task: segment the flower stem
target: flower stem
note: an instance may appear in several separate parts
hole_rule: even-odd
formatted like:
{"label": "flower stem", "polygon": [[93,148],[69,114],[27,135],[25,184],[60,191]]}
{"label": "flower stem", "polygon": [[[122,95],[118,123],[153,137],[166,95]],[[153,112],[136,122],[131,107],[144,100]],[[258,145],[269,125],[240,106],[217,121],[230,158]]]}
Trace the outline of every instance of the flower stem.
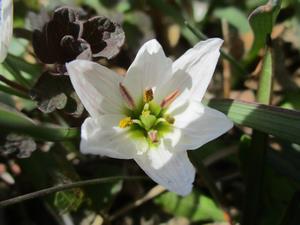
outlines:
{"label": "flower stem", "polygon": [[17,83],[15,83],[15,82],[8,79],[2,75],[0,73],[0,81],[13,88],[21,92],[28,93],[29,90],[21,85]]}
{"label": "flower stem", "polygon": [[[259,216],[261,207],[262,199],[262,192],[264,181],[265,160],[266,152],[268,141],[268,135],[254,129],[252,137],[251,148],[246,151],[246,156],[247,160],[245,163],[245,179],[246,189],[245,200],[244,213],[242,221],[242,225],[248,225],[257,224],[260,220]],[[257,94],[257,101],[264,104],[270,104],[272,95],[273,69],[271,39],[269,39],[270,41],[267,45],[262,70],[260,76],[259,86]]]}
{"label": "flower stem", "polygon": [[19,91],[20,90],[16,90],[8,86],[0,84],[0,91],[4,92],[5,93],[20,97],[25,99],[29,99],[29,97],[25,94],[24,93]]}
{"label": "flower stem", "polygon": [[21,84],[24,86],[29,88],[30,86],[29,82],[25,79],[19,70],[15,68],[14,64],[12,63],[12,59],[10,55],[8,55],[6,59],[3,63],[4,67],[12,74],[13,74],[14,78]]}
{"label": "flower stem", "polygon": [[92,179],[81,181],[65,184],[60,185],[43,189],[40,190],[35,192],[30,193],[16,197],[6,200],[0,202],[0,207],[4,207],[22,202],[28,200],[39,197],[41,197],[57,192],[69,189],[76,188],[84,186],[93,185],[103,183],[113,182],[120,179],[125,180],[127,180],[146,179],[146,177],[138,176],[117,176],[113,177],[109,177]]}
{"label": "flower stem", "polygon": [[[202,161],[200,159],[198,160],[197,160],[192,161],[196,164],[198,172],[203,179],[207,187],[214,198],[222,208],[225,206],[225,201],[216,185],[214,180],[210,173]],[[193,155],[193,153],[190,154]]]}
{"label": "flower stem", "polygon": [[78,138],[80,133],[78,129],[74,128],[56,127],[57,126],[49,127],[51,126],[38,125],[24,115],[16,111],[10,110],[4,107],[0,107],[0,123],[1,131],[20,133],[24,134],[29,135],[35,138],[50,141],[64,141],[76,138]]}
{"label": "flower stem", "polygon": [[147,193],[146,195],[139,199],[122,208],[115,213],[109,217],[109,221],[115,220],[117,218],[131,210],[140,206],[152,199],[158,196],[167,190],[163,187],[159,185],[157,185],[148,192]]}
{"label": "flower stem", "polygon": [[[217,187],[214,179],[211,175],[207,168],[204,164],[202,160],[197,156],[195,152],[191,151],[190,152],[191,158],[194,164],[195,164],[198,171],[198,173],[203,179],[207,187],[214,199],[217,203],[227,215],[229,219],[228,223],[232,224],[231,219],[228,212],[226,205],[227,205],[226,201],[223,197],[221,193]],[[193,159],[197,159],[198,160],[193,160]]]}

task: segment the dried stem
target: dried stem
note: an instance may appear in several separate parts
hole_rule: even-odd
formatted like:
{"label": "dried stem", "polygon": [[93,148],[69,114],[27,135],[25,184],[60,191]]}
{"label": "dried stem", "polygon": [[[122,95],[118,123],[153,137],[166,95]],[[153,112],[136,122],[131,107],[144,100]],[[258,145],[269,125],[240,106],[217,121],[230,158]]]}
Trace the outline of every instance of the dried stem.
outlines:
{"label": "dried stem", "polygon": [[[228,98],[230,97],[231,87],[231,67],[230,62],[224,59],[222,60],[223,68],[223,96],[224,98]],[[230,45],[230,41],[229,26],[228,22],[224,20],[222,20],[222,29],[224,41],[224,46],[226,47],[223,47],[224,52],[229,53]]]}
{"label": "dried stem", "polygon": [[114,220],[124,214],[131,210],[140,206],[145,203],[161,194],[167,190],[163,187],[159,185],[157,185],[149,191],[146,195],[139,199],[122,208],[119,210],[114,214],[109,217],[110,222],[111,221]]}
{"label": "dried stem", "polygon": [[102,183],[113,182],[119,180],[131,180],[142,179],[146,179],[146,177],[140,176],[114,176],[116,177],[111,177],[99,178],[81,181],[66,184],[62,184],[57,186],[47,188],[34,192],[23,195],[13,198],[6,200],[0,202],[0,207],[4,207],[22,202],[31,199],[39,197],[42,197],[50,194],[68,189],[70,189],[89,185],[93,185]]}

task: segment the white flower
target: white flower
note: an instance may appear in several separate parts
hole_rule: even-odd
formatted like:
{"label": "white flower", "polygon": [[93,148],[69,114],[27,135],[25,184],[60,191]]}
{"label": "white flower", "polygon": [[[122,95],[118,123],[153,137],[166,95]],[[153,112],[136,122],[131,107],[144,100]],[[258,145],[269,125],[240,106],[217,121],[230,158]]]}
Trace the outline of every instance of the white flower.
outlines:
{"label": "white flower", "polygon": [[13,1],[11,0],[0,0],[0,63],[3,62],[6,57],[7,53],[7,50],[12,37],[13,27]]}
{"label": "white flower", "polygon": [[160,44],[155,40],[149,41],[143,45],[124,78],[105,67],[89,61],[81,60],[72,61],[67,67],[73,86],[90,115],[83,124],[81,130],[81,143],[80,148],[83,153],[97,154],[110,157],[124,159],[134,159],[141,168],[155,181],[168,189],[181,195],[187,195],[191,190],[195,175],[195,170],[188,157],[186,149],[196,149],[219,136],[230,129],[233,124],[224,114],[201,104],[201,101],[213,74],[219,55],[219,49],[223,41],[216,38],[199,43],[174,62],[166,57]]}

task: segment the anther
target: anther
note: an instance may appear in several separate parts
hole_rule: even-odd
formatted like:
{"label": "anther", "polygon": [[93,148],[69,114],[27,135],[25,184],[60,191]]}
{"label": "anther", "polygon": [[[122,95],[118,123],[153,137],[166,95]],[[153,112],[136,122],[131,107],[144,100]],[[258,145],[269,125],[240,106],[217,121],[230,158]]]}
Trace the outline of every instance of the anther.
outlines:
{"label": "anther", "polygon": [[146,88],[144,91],[143,95],[143,99],[145,103],[147,103],[151,101],[152,99],[153,101],[153,90],[150,88]]}
{"label": "anther", "polygon": [[121,128],[125,128],[133,124],[133,122],[131,118],[132,117],[126,117],[122,119],[121,119],[119,123],[119,127]]}

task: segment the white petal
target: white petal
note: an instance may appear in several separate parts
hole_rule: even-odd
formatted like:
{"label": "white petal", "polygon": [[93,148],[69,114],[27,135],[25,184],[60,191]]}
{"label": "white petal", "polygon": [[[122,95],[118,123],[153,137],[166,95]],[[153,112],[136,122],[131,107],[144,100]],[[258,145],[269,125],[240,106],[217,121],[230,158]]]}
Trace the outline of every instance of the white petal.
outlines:
{"label": "white petal", "polygon": [[195,176],[195,170],[188,158],[186,151],[182,152],[173,153],[172,154],[173,150],[167,150],[163,144],[159,148],[155,149],[150,149],[144,154],[138,157],[134,158],[138,165],[143,169],[146,174],[156,182],[169,190],[178,194],[184,196],[190,193],[192,189],[193,183]]}
{"label": "white petal", "polygon": [[124,85],[129,91],[136,102],[140,101],[143,94],[144,88],[154,88],[164,83],[169,80],[172,74],[172,60],[166,57],[162,48],[160,44],[155,40],[150,40],[143,45],[139,51],[134,61],[131,65],[124,80]]}
{"label": "white petal", "polygon": [[136,156],[136,145],[128,135],[128,130],[117,127],[119,122],[125,116],[121,115],[105,115],[95,119],[90,117],[85,120],[81,128],[81,139],[80,148],[82,153],[86,153],[99,155],[122,159],[132,159],[135,154]]}
{"label": "white petal", "polygon": [[[190,49],[173,63],[173,75],[172,79],[168,82],[168,86],[163,88],[167,89],[164,92],[170,92],[175,88],[186,94],[184,96],[185,101],[187,99],[194,98],[198,100],[201,100],[206,91],[209,84],[217,63],[220,54],[219,50],[223,42],[221,39],[216,38],[212,38],[205,41],[200,42],[191,49]],[[176,102],[182,102],[183,100],[181,97],[181,99]]]}
{"label": "white petal", "polygon": [[99,64],[92,62],[84,60],[74,60],[66,65],[72,83],[75,90],[83,104],[89,113],[93,117],[97,117],[104,114],[119,114],[123,112],[124,108],[123,100],[122,99],[119,88],[119,84],[122,80],[122,77],[118,75],[111,70]]}
{"label": "white petal", "polygon": [[4,0],[0,1],[0,63],[3,62],[7,54],[7,51],[12,37],[13,29],[13,1],[11,0]]}
{"label": "white petal", "polygon": [[181,137],[180,141],[176,147],[176,149],[184,150],[191,149],[196,149],[210,141],[218,137],[226,132],[232,128],[233,124],[224,114],[218,111],[202,105],[199,101],[194,100],[172,112],[175,119],[174,127],[175,127],[181,130]]}

